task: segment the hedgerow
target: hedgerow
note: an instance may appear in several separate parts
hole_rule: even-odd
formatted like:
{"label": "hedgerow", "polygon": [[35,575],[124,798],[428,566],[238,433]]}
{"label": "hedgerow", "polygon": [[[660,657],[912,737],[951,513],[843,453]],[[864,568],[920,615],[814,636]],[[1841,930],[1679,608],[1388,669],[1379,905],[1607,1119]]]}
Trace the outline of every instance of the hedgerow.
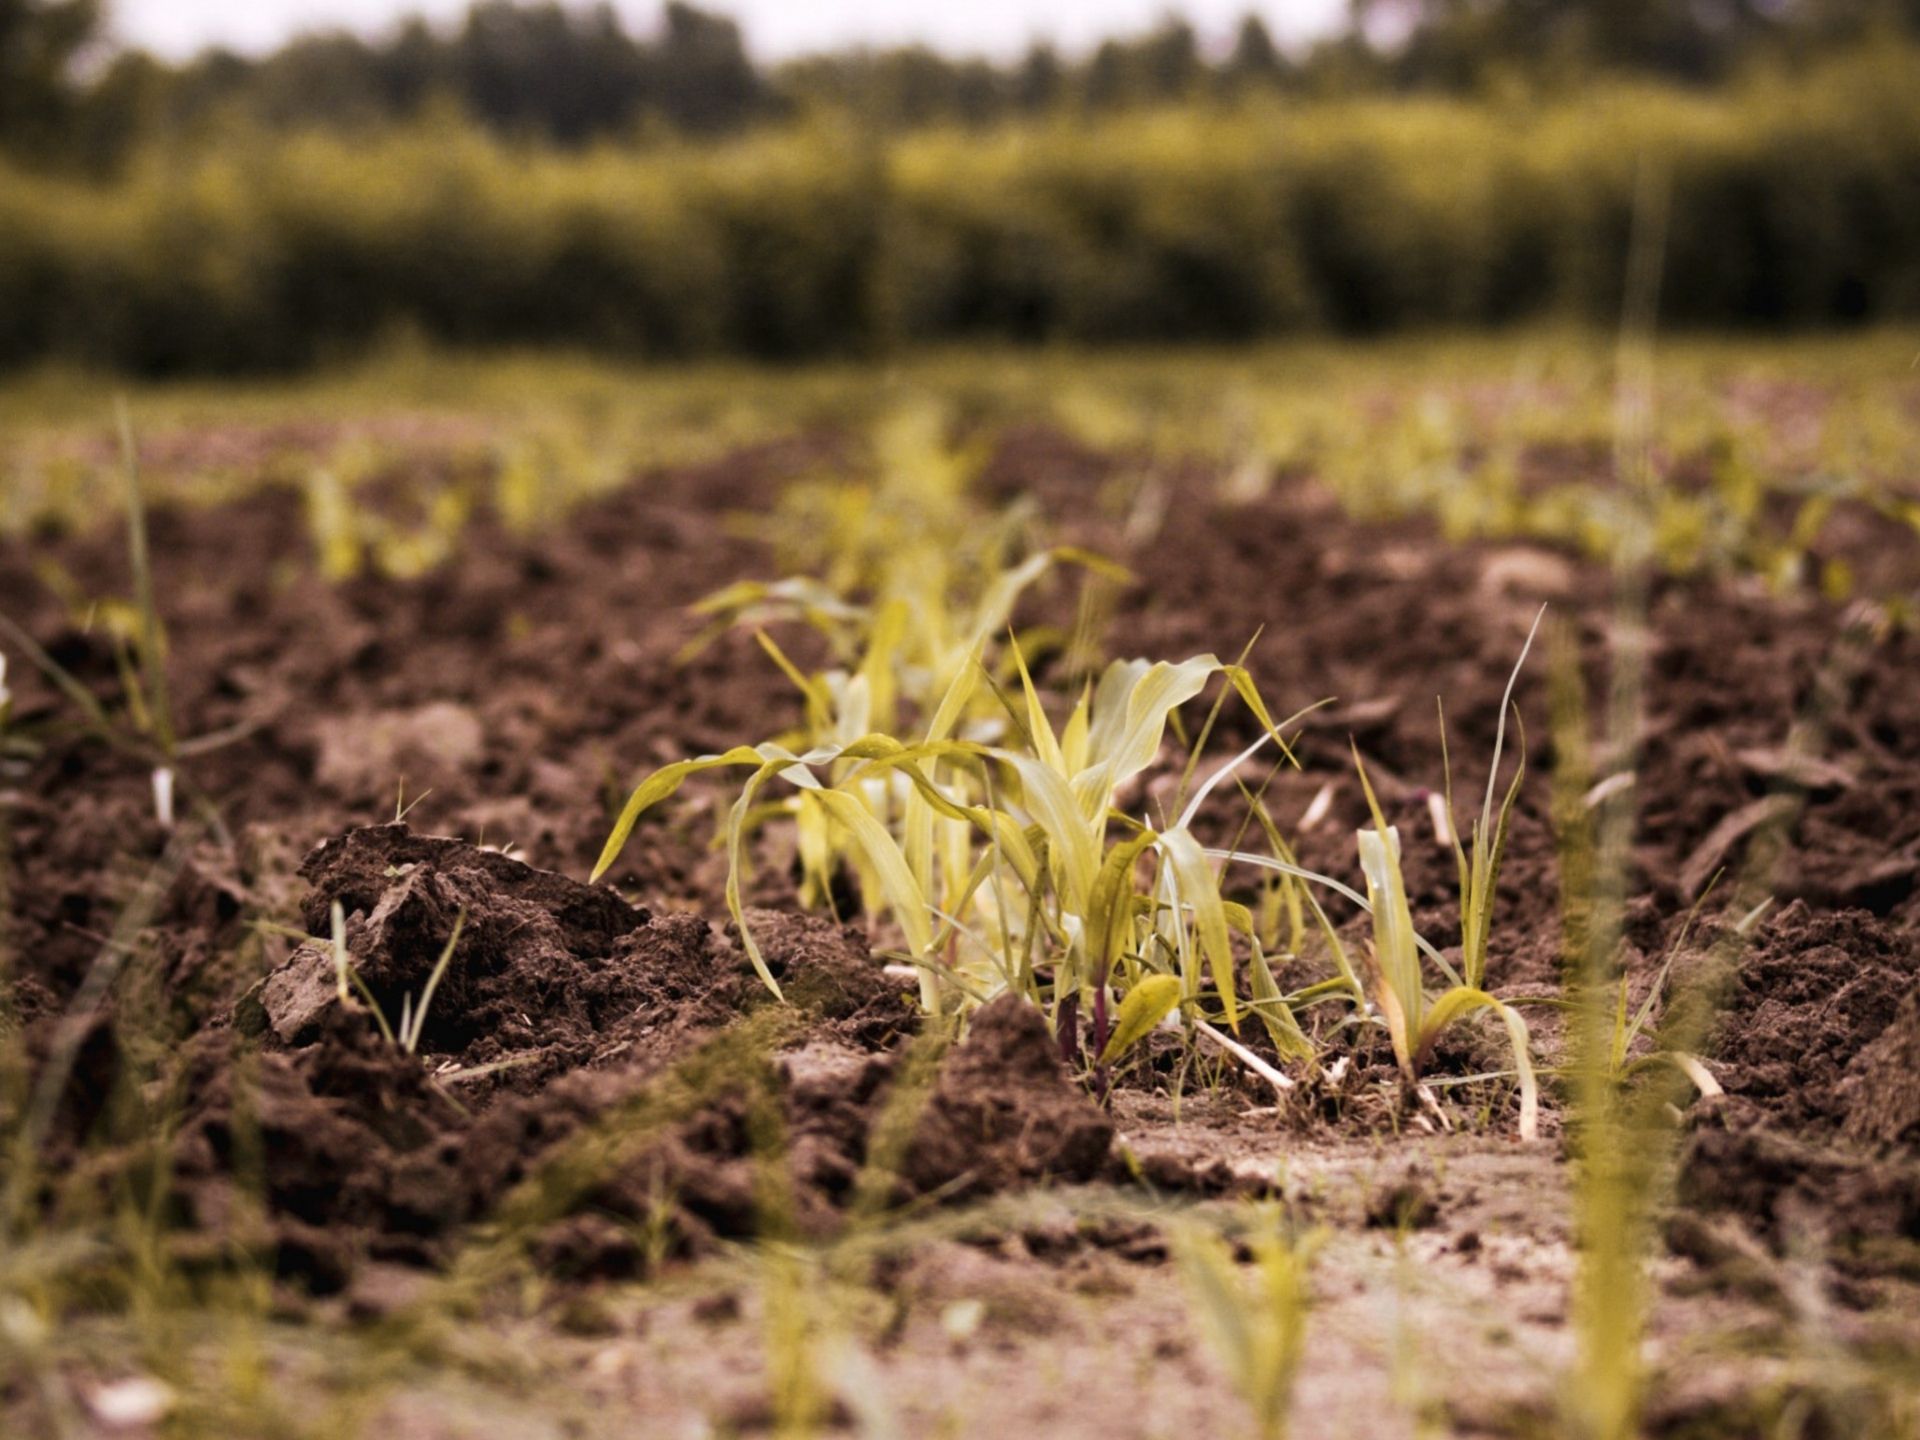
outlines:
{"label": "hedgerow", "polygon": [[500,142],[445,116],[378,137],[233,135],[189,153],[151,153],[105,186],[0,171],[0,364],[54,358],[146,372],[258,370],[312,365],[404,333],[449,344],[560,344],[649,359],[713,355],[797,358],[971,339],[1092,342],[1238,339],[1298,332],[1469,326],[1543,315],[1608,321],[1619,315],[1628,235],[1649,175],[1666,196],[1664,318],[1678,323],[1822,323],[1920,314],[1920,54],[1895,45],[1707,93],[1609,81],[1544,103],[1388,98],[1192,106],[1104,119],[883,138],[822,125],[705,147],[678,144],[566,154]]}

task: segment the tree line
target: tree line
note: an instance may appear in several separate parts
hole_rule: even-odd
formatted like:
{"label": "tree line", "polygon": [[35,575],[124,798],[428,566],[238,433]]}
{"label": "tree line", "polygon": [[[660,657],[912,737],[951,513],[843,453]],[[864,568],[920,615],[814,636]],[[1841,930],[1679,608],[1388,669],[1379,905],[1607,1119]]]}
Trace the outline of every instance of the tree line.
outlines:
{"label": "tree line", "polygon": [[1240,99],[1260,94],[1323,96],[1424,91],[1464,94],[1519,88],[1539,93],[1591,72],[1636,72],[1689,84],[1715,84],[1760,56],[1797,60],[1880,33],[1920,33],[1920,0],[1350,0],[1345,26],[1297,54],[1282,50],[1256,14],[1246,16],[1225,53],[1209,53],[1190,24],[1172,13],[1147,33],[1109,39],[1085,56],[1068,57],[1041,43],[1013,62],[951,57],[922,47],[845,51],[760,67],[752,61],[738,25],[720,14],[670,0],[652,31],[638,34],[611,6],[480,0],[450,26],[413,18],[374,39],[338,31],[305,35],[260,58],[215,49],[175,65],[138,50],[108,51],[106,0],[0,0],[0,152],[34,168],[110,172],[149,142],[187,144],[236,124],[269,129],[368,130],[451,110],[499,136],[571,148],[609,139],[718,136],[824,114],[855,116],[863,127],[893,132],[938,125],[984,127],[1042,115],[1095,115],[1155,105]]}
{"label": "tree line", "polygon": [[53,360],[143,374],[272,372],[335,363],[401,336],[448,346],[564,346],[652,361],[717,355],[792,361],[958,343],[1127,344],[1476,327],[1548,319],[1607,325],[1621,314],[1631,239],[1651,180],[1663,188],[1661,323],[1676,326],[1911,323],[1920,304],[1920,45],[1866,47],[1795,69],[1763,68],[1713,89],[1608,79],[1530,100],[1379,96],[1282,103],[1149,107],[1091,124],[1040,122],[983,133],[952,124],[893,134],[832,122],[766,128],[723,145],[526,147],[448,113],[366,134],[254,132],[188,151],[145,150],[114,180],[0,170],[0,368]]}

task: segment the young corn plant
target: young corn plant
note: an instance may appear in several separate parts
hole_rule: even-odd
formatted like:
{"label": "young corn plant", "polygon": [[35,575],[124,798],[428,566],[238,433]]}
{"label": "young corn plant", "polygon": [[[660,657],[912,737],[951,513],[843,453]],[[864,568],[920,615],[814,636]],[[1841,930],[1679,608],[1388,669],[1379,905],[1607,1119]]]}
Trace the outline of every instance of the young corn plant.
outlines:
{"label": "young corn plant", "polygon": [[[1201,1024],[1216,1018],[1237,1029],[1243,1009],[1252,1008],[1284,1057],[1303,1058],[1311,1051],[1261,949],[1252,914],[1224,897],[1213,860],[1190,827],[1204,800],[1244,761],[1280,732],[1247,671],[1206,655],[1177,663],[1114,661],[1056,730],[1016,646],[1019,698],[998,689],[979,652],[950,684],[923,736],[910,743],[878,731],[802,752],[771,742],[670,764],[640,783],[616,823],[593,874],[596,880],[615,862],[640,817],[700,771],[728,767],[750,770],[724,825],[730,861],[726,898],[749,958],[771,991],[780,991],[746,920],[741,898],[749,832],[765,785],[790,786],[800,846],[848,857],[869,917],[890,919],[920,980],[922,1002],[932,1014],[966,1007],[1012,989],[1047,1008],[1057,1028],[1079,1012],[1096,1015],[1095,1047],[1111,1060],[1181,1005]],[[1198,697],[1220,676],[1259,718],[1263,736],[1198,788],[1174,824],[1156,827],[1121,810],[1121,798],[1158,758],[1171,715]],[[997,693],[1008,718],[1004,744],[955,737],[956,724],[982,689]],[[1249,946],[1248,1005],[1240,999],[1234,942],[1237,933]],[[1114,986],[1123,993],[1116,1031],[1102,1035],[1107,995]]]}
{"label": "young corn plant", "polygon": [[[1511,812],[1519,793],[1520,774],[1511,782],[1497,811],[1492,803],[1504,740],[1506,708],[1533,638],[1532,631],[1507,684],[1482,816],[1472,830],[1470,848],[1461,845],[1448,805],[1450,839],[1459,866],[1463,964],[1457,969],[1415,928],[1407,895],[1398,830],[1387,823],[1356,746],[1353,757],[1373,824],[1355,835],[1367,894],[1363,896],[1337,880],[1300,866],[1256,796],[1248,798],[1274,852],[1271,856],[1229,848],[1207,852],[1213,859],[1254,866],[1290,882],[1280,901],[1291,908],[1296,951],[1306,914],[1310,912],[1325,942],[1336,976],[1294,998],[1306,1003],[1340,993],[1352,997],[1361,1013],[1375,1013],[1388,1032],[1397,1065],[1408,1085],[1417,1084],[1439,1039],[1452,1025],[1477,1012],[1492,1012],[1505,1027],[1512,1047],[1521,1100],[1520,1133],[1524,1140],[1538,1137],[1538,1091],[1525,1021],[1515,1007],[1483,988],[1493,903]],[[1373,946],[1363,965],[1356,966],[1309,887],[1331,888],[1371,916]],[[1431,962],[1449,984],[1437,994],[1428,994],[1424,962]]]}
{"label": "young corn plant", "polygon": [[[1448,973],[1452,985],[1433,997],[1427,993],[1420,952],[1402,873],[1399,832],[1387,823],[1362,765],[1359,772],[1374,826],[1356,835],[1373,920],[1372,997],[1388,1032],[1396,1061],[1409,1085],[1418,1081],[1439,1039],[1450,1026],[1478,1010],[1493,1012],[1508,1031],[1520,1088],[1520,1136],[1528,1141],[1537,1137],[1538,1094],[1530,1056],[1528,1029],[1518,1010],[1458,974]],[[1484,875],[1489,897],[1497,874],[1497,860]]]}
{"label": "young corn plant", "polygon": [[1402,872],[1398,831],[1387,824],[1356,748],[1355,761],[1374,826],[1356,836],[1373,914],[1375,999],[1388,1030],[1397,1061],[1409,1083],[1418,1079],[1438,1039],[1451,1024],[1478,1010],[1494,1013],[1509,1033],[1521,1095],[1520,1135],[1526,1140],[1537,1136],[1537,1087],[1529,1053],[1529,1033],[1517,1009],[1486,992],[1484,985],[1497,881],[1506,845],[1510,818],[1526,771],[1523,730],[1521,758],[1496,811],[1494,802],[1509,712],[1517,716],[1512,695],[1545,613],[1544,607],[1534,621],[1504,689],[1482,808],[1465,846],[1453,816],[1451,766],[1446,752],[1444,714],[1441,721],[1448,833],[1458,868],[1462,960],[1457,976],[1435,955],[1452,984],[1435,998],[1427,996]]}
{"label": "young corn plant", "polygon": [[[1025,716],[1014,715],[1025,743],[1021,752],[1002,756],[1015,773],[1028,816],[1041,832],[1047,865],[1039,908],[1057,955],[1054,998],[1101,1002],[1110,982],[1123,988],[1122,1027],[1105,1046],[1106,1058],[1116,1057],[1143,1021],[1170,1013],[1176,993],[1164,980],[1178,981],[1177,1002],[1192,1007],[1206,996],[1205,1011],[1237,1030],[1241,1011],[1234,942],[1238,935],[1248,950],[1247,989],[1252,1008],[1283,1058],[1306,1058],[1312,1052],[1274,978],[1251,911],[1226,899],[1214,861],[1192,827],[1207,797],[1271,739],[1286,753],[1285,741],[1246,669],[1204,655],[1176,664],[1115,661],[1077,704],[1057,737],[1018,652]],[[1155,761],[1169,722],[1182,707],[1197,699],[1217,674],[1258,719],[1262,735],[1198,786],[1172,824],[1155,827],[1118,809],[1118,797]]]}

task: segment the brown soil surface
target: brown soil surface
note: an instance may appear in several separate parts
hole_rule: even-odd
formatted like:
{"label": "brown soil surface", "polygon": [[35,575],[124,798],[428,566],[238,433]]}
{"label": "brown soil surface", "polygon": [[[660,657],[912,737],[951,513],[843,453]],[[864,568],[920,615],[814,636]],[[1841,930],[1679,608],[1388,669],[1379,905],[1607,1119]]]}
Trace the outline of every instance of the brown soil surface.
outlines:
{"label": "brown soil surface", "polygon": [[[627,1296],[567,1366],[609,1433],[678,1433],[691,1416],[740,1431],[768,1424],[741,1374],[764,1334],[758,1289],[726,1280],[734,1237],[859,1235],[876,1208],[904,1206],[926,1230],[861,1252],[865,1283],[891,1299],[881,1364],[907,1432],[1168,1434],[1238,1413],[1187,1327],[1166,1256],[1165,1207],[1211,1196],[1264,1195],[1334,1234],[1299,1433],[1346,1433],[1365,1416],[1434,1416],[1460,1433],[1516,1433],[1538,1423],[1566,1354],[1570,1227],[1559,1147],[1517,1145],[1509,1086],[1459,1085],[1423,1102],[1401,1094],[1382,1044],[1305,1083],[1287,1105],[1236,1073],[1149,1045],[1102,1107],[1063,1063],[1040,1015],[1006,1000],[978,1014],[964,1039],[927,1034],[861,933],[793,913],[794,884],[778,853],[763,855],[749,901],[791,1006],[772,1004],[723,924],[715,791],[695,785],[643,825],[605,888],[582,885],[628,777],[660,763],[768,734],[795,718],[790,689],[747,637],[728,636],[685,663],[689,601],[770,561],[723,523],[837,453],[815,437],[648,476],[528,537],[480,516],[455,560],[421,580],[321,581],[293,491],[151,517],[178,729],[224,741],[183,762],[183,811],[205,802],[225,825],[181,852],[156,823],[147,768],[72,724],[73,710],[16,657],[14,718],[39,744],[5,775],[8,991],[33,1058],[84,1031],[52,1136],[45,1195],[115,1172],[99,1143],[127,1107],[176,1127],[170,1198],[182,1254],[212,1265],[253,1204],[240,1175],[257,1164],[265,1212],[249,1232],[291,1287],[380,1315],[396,1273],[445,1272],[461,1255],[514,1253],[584,1292],[704,1255],[720,1289]],[[1647,743],[1630,788],[1638,819],[1624,966],[1636,1004],[1709,876],[1766,857],[1778,906],[1733,955],[1711,1062],[1728,1093],[1690,1118],[1672,1257],[1661,1260],[1655,1365],[1676,1367],[1656,1418],[1675,1433],[1738,1434],[1748,1371],[1681,1366],[1689,1337],[1750,1322],[1754,1290],[1726,1279],[1824,1238],[1845,1341],[1871,1315],[1915,1325],[1920,1225],[1920,1011],[1920,635],[1742,580],[1656,581],[1648,599]],[[1426,817],[1441,765],[1434,697],[1444,698],[1460,792],[1477,796],[1509,669],[1542,602],[1577,641],[1589,679],[1626,643],[1605,572],[1538,546],[1444,546],[1425,525],[1349,522],[1305,476],[1227,509],[1203,472],[1162,471],[1170,502],[1143,534],[1131,462],[1020,431],[998,445],[986,491],[1035,495],[1068,536],[1121,558],[1140,579],[1114,602],[1110,653],[1230,655],[1264,626],[1248,662],[1281,711],[1329,697],[1270,793],[1287,827],[1331,784],[1331,809],[1298,837],[1302,863],[1356,880],[1351,736],[1404,835],[1416,916],[1438,945],[1458,940],[1453,864]],[[106,530],[0,545],[0,606],[110,708],[122,703],[114,646],[61,596],[128,593],[122,537]],[[1513,824],[1489,984],[1538,995],[1563,979],[1544,659],[1520,679],[1533,769]],[[339,1003],[329,927],[337,903],[352,960],[391,1023],[422,989],[459,918],[461,935],[409,1057],[381,1039],[363,1002]],[[1457,1384],[1403,1404],[1390,1355],[1399,1303],[1414,1326],[1458,1329]],[[140,976],[70,1022],[124,912],[150,904]],[[1494,1032],[1461,1031],[1436,1060],[1442,1080],[1500,1066]],[[1105,1371],[1111,1384],[995,1380],[1008,1354]],[[183,1078],[169,1097],[125,1093],[156,1042],[179,1050]],[[1159,1399],[1122,1380],[1150,1364],[1168,1377]],[[1560,1049],[1551,1012],[1535,1024],[1548,1060]],[[1222,745],[1252,733],[1228,710]],[[1071,617],[1064,587],[1038,601]]]}

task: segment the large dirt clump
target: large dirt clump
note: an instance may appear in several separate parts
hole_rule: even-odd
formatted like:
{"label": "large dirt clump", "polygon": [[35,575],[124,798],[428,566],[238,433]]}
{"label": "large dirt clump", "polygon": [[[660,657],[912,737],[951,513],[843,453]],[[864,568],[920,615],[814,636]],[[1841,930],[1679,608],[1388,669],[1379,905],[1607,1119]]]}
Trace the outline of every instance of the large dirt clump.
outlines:
{"label": "large dirt clump", "polygon": [[[901,1088],[914,1025],[913,1003],[852,932],[819,919],[750,911],[748,921],[791,1003],[778,1006],[751,971],[734,931],[686,914],[655,915],[616,896],[457,840],[420,836],[398,823],[353,831],[314,850],[300,871],[313,887],[303,912],[314,935],[236,1004],[231,1022],[197,1042],[177,1180],[183,1216],[209,1226],[235,1210],[234,1168],[251,1145],[261,1157],[269,1231],[283,1270],[325,1290],[347,1284],[360,1259],[438,1265],[483,1223],[489,1242],[521,1245],[551,1274],[577,1277],[636,1274],[656,1260],[776,1226],[830,1233],[872,1163],[885,1167],[877,1194],[946,1199],[1098,1174],[1113,1136],[1109,1121],[1065,1072],[1042,1014],[1014,996],[987,1005],[931,1071]],[[330,927],[337,906],[350,963],[391,1025],[417,1001],[459,927],[412,1055],[386,1038],[364,999],[341,1000]],[[896,1150],[875,1151],[882,1115],[906,1137]]]}

